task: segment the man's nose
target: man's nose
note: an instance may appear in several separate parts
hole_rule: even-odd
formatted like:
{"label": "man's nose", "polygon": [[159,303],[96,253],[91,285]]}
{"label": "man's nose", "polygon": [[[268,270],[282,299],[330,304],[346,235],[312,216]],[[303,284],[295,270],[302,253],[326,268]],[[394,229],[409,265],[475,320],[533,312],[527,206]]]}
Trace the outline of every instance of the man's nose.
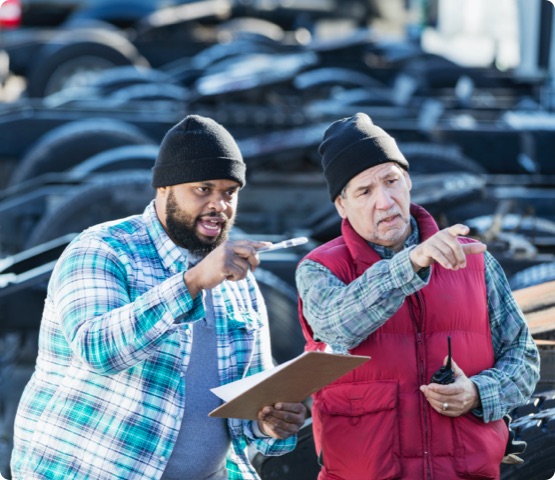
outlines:
{"label": "man's nose", "polygon": [[223,211],[227,208],[227,204],[223,196],[221,195],[213,195],[210,200],[209,207],[209,208],[218,212],[222,212]]}
{"label": "man's nose", "polygon": [[375,190],[375,196],[376,208],[383,210],[389,210],[394,203],[391,195],[387,188],[380,187]]}

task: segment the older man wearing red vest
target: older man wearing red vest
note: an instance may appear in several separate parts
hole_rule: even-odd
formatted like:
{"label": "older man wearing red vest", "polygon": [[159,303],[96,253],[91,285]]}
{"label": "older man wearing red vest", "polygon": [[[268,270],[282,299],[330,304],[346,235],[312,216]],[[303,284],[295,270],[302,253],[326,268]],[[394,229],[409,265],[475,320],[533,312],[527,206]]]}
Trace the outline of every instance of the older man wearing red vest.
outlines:
{"label": "older man wearing red vest", "polygon": [[[296,271],[300,319],[309,349],[371,356],[371,360],[315,394],[312,410],[315,446],[322,466],[318,480],[405,480],[498,479],[509,431],[502,417],[530,397],[539,378],[539,355],[522,314],[513,297],[502,269],[483,244],[464,237],[470,230],[460,223],[440,230],[430,214],[410,200],[411,181],[408,163],[391,136],[374,124],[366,114],[360,113],[333,123],[326,131],[319,150],[330,195],[342,220],[342,235],[310,252],[300,263]],[[446,361],[449,337],[453,354],[453,376],[442,383],[431,382],[432,376]]]}

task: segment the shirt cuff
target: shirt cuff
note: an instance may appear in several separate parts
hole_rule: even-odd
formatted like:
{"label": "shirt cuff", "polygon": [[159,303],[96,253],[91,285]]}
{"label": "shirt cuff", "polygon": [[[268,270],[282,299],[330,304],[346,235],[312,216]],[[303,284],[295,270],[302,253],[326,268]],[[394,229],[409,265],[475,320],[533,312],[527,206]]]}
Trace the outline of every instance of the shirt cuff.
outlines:
{"label": "shirt cuff", "polygon": [[202,295],[198,295],[192,300],[189,290],[183,280],[183,273],[179,273],[169,280],[167,285],[171,293],[168,297],[176,300],[168,302],[167,306],[174,320],[174,324],[178,324],[186,322],[193,322],[205,318],[205,309]]}
{"label": "shirt cuff", "polygon": [[476,375],[469,379],[476,385],[480,398],[481,406],[471,411],[476,416],[483,419],[485,423],[502,418],[503,414],[502,415],[499,399],[499,392],[497,384],[494,380],[482,375]]}
{"label": "shirt cuff", "polygon": [[268,435],[262,432],[259,427],[258,422],[259,421],[254,420],[250,422],[251,429],[251,433],[252,433],[254,438],[272,438]]}
{"label": "shirt cuff", "polygon": [[410,253],[414,247],[410,247],[396,254],[390,261],[390,271],[393,283],[395,287],[401,290],[405,296],[411,295],[424,287],[429,283],[431,272],[431,268],[429,267],[419,270],[418,273],[414,271],[413,265],[410,259]]}

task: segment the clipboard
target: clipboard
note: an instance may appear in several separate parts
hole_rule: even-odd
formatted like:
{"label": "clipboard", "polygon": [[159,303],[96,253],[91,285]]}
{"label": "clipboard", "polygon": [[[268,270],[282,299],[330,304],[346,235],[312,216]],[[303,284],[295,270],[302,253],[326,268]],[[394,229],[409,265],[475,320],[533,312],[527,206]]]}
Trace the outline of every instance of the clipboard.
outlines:
{"label": "clipboard", "polygon": [[316,351],[306,352],[276,367],[211,390],[215,394],[227,402],[209,413],[210,417],[236,418],[256,420],[258,411],[265,406],[274,404],[281,401],[286,402],[302,402],[312,394],[370,359],[370,356],[362,356],[335,354]]}

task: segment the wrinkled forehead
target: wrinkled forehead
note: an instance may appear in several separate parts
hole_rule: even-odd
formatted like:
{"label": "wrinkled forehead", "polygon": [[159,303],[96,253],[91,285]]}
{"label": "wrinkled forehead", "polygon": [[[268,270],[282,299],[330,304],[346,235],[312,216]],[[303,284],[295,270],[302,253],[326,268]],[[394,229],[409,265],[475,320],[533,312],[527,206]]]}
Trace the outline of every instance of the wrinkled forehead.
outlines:
{"label": "wrinkled forehead", "polygon": [[391,176],[398,176],[408,173],[396,163],[392,162],[377,165],[369,168],[361,172],[351,179],[349,183],[351,185],[355,185],[361,183],[366,183],[370,181],[379,181]]}

